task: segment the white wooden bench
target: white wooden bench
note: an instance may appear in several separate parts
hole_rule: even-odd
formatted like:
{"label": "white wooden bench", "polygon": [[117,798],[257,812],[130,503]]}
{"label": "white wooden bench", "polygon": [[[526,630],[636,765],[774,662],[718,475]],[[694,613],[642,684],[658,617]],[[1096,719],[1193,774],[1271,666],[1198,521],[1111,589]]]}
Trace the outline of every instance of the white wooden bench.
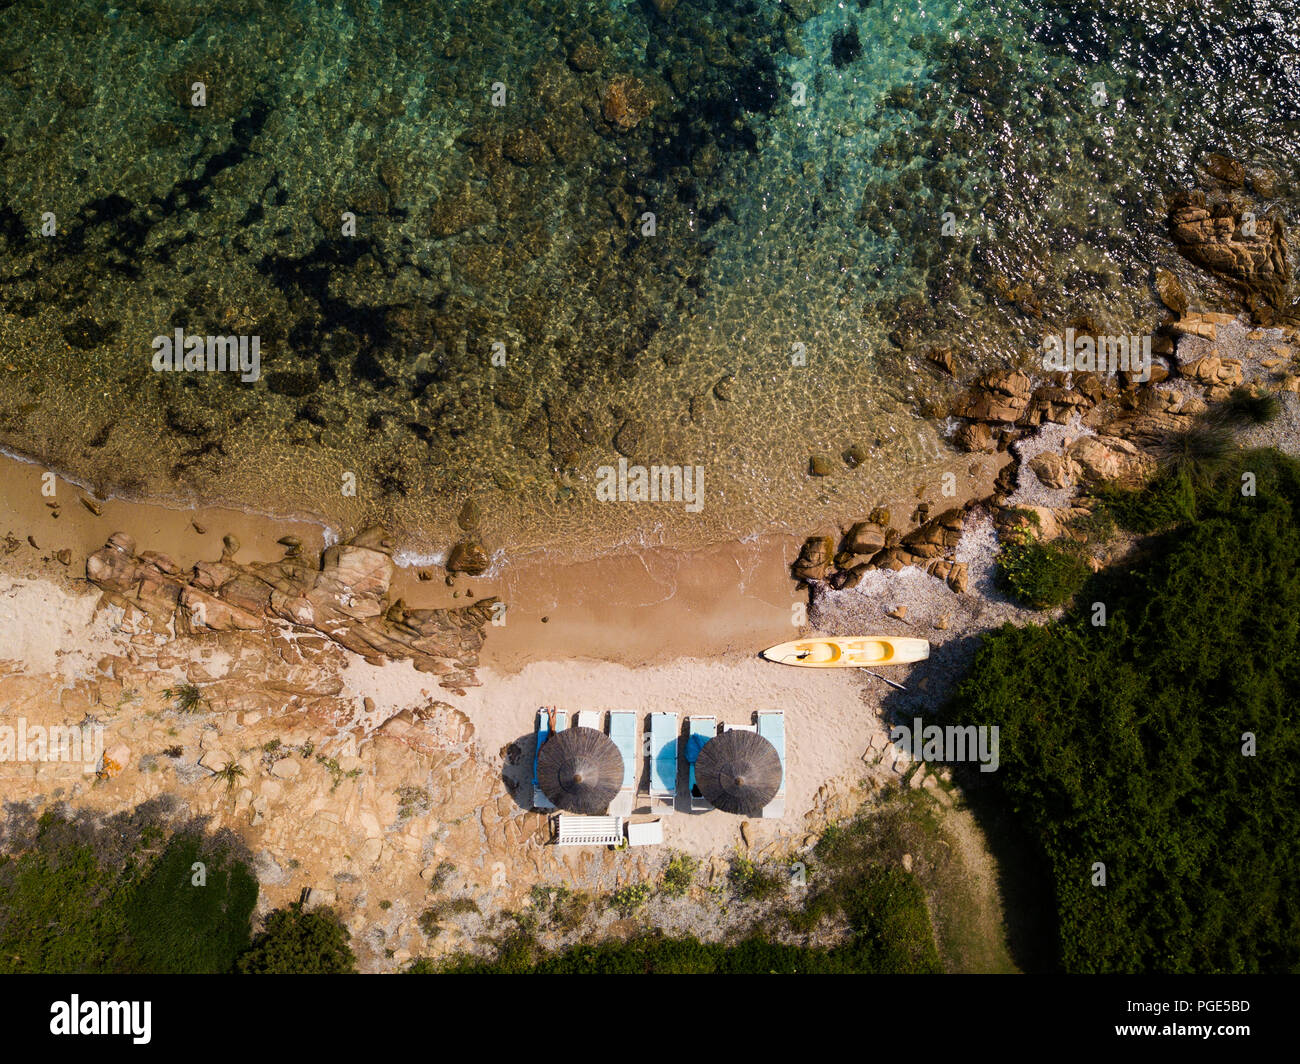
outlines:
{"label": "white wooden bench", "polygon": [[620,845],[623,841],[623,818],[614,816],[558,815],[556,819],[555,844],[559,846],[574,845]]}

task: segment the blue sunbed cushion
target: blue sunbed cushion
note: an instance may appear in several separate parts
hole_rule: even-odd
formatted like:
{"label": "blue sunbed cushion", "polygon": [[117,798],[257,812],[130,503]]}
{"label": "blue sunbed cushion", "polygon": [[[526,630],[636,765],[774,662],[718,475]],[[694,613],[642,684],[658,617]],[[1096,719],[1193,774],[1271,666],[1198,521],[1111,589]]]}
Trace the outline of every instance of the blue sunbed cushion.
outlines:
{"label": "blue sunbed cushion", "polygon": [[622,755],[624,766],[624,787],[631,787],[635,785],[636,768],[635,763],[635,716],[631,713],[613,711],[610,715],[610,737]]}
{"label": "blue sunbed cushion", "polygon": [[651,745],[653,781],[657,789],[670,790],[675,789],[676,777],[676,748],[677,738],[675,717],[664,714],[654,714],[651,718]]}

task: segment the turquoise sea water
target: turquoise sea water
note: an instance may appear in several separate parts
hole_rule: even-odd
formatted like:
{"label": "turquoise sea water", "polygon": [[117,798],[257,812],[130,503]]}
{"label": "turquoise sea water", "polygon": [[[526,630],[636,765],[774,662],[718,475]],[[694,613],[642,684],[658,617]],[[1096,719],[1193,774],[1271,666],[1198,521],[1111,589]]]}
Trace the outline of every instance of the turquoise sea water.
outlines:
{"label": "turquoise sea water", "polygon": [[[312,3],[16,3],[0,7],[0,445],[87,478],[103,492],[214,498],[321,516],[342,527],[385,519],[416,547],[445,547],[465,499],[479,503],[490,545],[586,552],[633,541],[688,544],[841,518],[925,477],[947,454],[941,417],[957,385],[926,367],[928,344],[952,346],[964,377],[985,366],[1026,363],[1044,330],[1086,320],[1133,332],[1160,320],[1150,282],[1154,265],[1172,265],[1198,286],[1165,237],[1165,196],[1192,181],[1206,151],[1228,153],[1259,175],[1268,208],[1294,216],[1300,89],[1300,22],[1293,2],[944,2]],[[706,506],[600,504],[594,496],[598,470],[624,455],[633,463],[703,466]],[[261,337],[261,377],[153,371],[150,342],[175,331]],[[832,477],[806,476],[812,453],[836,459]],[[857,443],[872,459],[851,471],[837,457]]]}

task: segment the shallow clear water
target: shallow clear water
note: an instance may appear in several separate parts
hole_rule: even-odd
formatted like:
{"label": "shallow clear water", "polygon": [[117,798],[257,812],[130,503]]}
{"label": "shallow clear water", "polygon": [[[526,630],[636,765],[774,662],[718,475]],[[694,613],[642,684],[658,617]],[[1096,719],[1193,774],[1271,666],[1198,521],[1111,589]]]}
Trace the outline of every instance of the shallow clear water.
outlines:
{"label": "shallow clear water", "polygon": [[[935,421],[957,386],[925,365],[928,344],[951,344],[965,377],[988,365],[1027,364],[1043,332],[1085,318],[1132,332],[1160,320],[1150,281],[1155,264],[1182,266],[1164,233],[1164,196],[1190,181],[1205,151],[1220,151],[1276,175],[1274,208],[1293,216],[1300,95],[1300,32],[1294,3],[701,3],[495,3],[12,3],[8,6],[0,64],[0,442],[118,493],[214,498],[321,516],[343,528],[382,518],[416,547],[445,548],[464,500],[478,501],[489,546],[587,552],[640,541],[688,545],[850,516],[949,457]],[[150,341],[179,327],[190,333],[260,335],[261,377],[153,371]],[[598,468],[629,461],[704,468],[704,505],[599,503]],[[856,442],[872,459],[851,471],[837,457]],[[806,476],[812,453],[834,459],[832,477]],[[617,85],[637,121],[618,128]],[[56,215],[56,236],[39,235],[45,211]]]}

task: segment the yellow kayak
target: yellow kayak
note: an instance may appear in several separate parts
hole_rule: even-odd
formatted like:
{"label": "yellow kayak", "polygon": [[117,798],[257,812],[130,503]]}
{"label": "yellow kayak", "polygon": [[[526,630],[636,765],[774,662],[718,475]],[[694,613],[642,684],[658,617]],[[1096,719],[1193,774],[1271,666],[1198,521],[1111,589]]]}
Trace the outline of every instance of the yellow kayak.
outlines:
{"label": "yellow kayak", "polygon": [[796,666],[816,668],[843,668],[870,667],[917,662],[929,657],[929,642],[919,638],[898,638],[883,636],[863,636],[846,638],[816,637],[783,643],[763,651],[762,656],[770,661]]}

